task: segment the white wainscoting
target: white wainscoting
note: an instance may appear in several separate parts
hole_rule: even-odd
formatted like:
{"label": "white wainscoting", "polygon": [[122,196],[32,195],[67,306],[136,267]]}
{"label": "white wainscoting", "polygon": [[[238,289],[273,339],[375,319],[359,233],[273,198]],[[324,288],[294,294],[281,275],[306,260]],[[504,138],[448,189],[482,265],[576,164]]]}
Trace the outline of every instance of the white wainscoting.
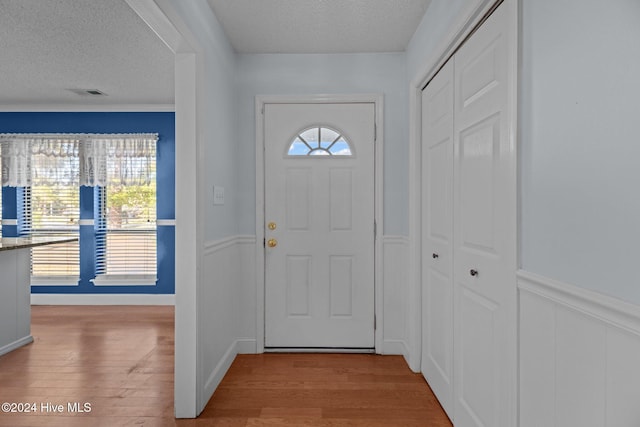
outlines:
{"label": "white wainscoting", "polygon": [[[201,287],[198,302],[199,322],[199,339],[201,343],[200,383],[203,388],[203,407],[210,398],[238,353],[252,353],[256,350],[255,331],[255,309],[251,305],[251,301],[255,301],[255,263],[254,258],[255,236],[232,236],[205,244]],[[250,289],[251,300],[247,300],[246,296]]]}
{"label": "white wainscoting", "polygon": [[409,361],[409,347],[407,343],[407,332],[410,321],[409,317],[409,295],[408,290],[409,268],[409,240],[407,236],[385,235],[383,239],[383,270],[382,274],[383,292],[383,338],[382,353],[402,355]]}
{"label": "white wainscoting", "polygon": [[237,349],[239,354],[253,354],[257,352],[256,337],[257,314],[256,299],[256,244],[256,237],[251,235],[237,236],[236,242],[238,258],[239,279],[238,286],[239,309],[236,315],[236,319]]}
{"label": "white wainscoting", "polygon": [[521,271],[518,276],[520,312],[520,427],[545,427],[550,426],[573,427],[640,427],[640,307],[594,292],[527,272]]}
{"label": "white wainscoting", "polygon": [[[203,284],[199,296],[200,338],[202,344],[200,376],[203,387],[203,402],[206,403],[224,376],[237,354],[242,353],[253,353],[257,351],[256,333],[257,315],[256,281],[255,236],[233,236],[205,244],[203,264]],[[383,328],[382,354],[399,354],[408,359],[409,350],[406,341],[408,318],[408,255],[409,239],[404,236],[383,236],[383,305],[382,321],[377,326]]]}

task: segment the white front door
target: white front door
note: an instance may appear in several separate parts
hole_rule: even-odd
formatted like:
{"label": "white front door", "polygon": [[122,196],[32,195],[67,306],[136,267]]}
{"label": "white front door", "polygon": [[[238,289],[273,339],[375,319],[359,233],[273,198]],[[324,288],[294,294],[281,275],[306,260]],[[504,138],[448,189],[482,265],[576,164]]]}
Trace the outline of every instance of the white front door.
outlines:
{"label": "white front door", "polygon": [[516,391],[514,373],[516,318],[515,314],[516,298],[515,272],[516,266],[516,151],[513,131],[514,115],[513,111],[514,65],[513,33],[509,24],[513,2],[504,2],[455,54],[454,169],[454,370],[455,410],[454,421],[456,426],[493,427],[514,425],[513,412]]}
{"label": "white front door", "polygon": [[373,103],[356,103],[298,104],[264,104],[265,214],[265,348],[374,348],[374,169],[375,107]]}

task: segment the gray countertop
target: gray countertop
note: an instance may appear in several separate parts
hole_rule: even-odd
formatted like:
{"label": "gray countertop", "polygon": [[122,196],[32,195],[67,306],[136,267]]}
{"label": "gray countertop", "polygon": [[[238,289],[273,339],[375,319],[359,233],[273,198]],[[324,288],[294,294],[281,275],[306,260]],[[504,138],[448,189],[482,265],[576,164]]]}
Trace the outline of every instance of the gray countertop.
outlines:
{"label": "gray countertop", "polygon": [[55,244],[60,243],[73,242],[79,239],[76,237],[46,236],[33,236],[29,237],[6,237],[0,238],[0,251],[28,248],[39,246]]}

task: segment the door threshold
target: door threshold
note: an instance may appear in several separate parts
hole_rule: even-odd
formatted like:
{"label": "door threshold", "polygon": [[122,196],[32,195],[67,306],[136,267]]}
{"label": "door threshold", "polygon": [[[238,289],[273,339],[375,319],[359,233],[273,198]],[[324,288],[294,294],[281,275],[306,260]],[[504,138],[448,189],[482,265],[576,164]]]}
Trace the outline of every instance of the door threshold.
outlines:
{"label": "door threshold", "polygon": [[342,353],[365,354],[375,354],[375,348],[338,348],[316,347],[265,347],[264,350],[265,353]]}

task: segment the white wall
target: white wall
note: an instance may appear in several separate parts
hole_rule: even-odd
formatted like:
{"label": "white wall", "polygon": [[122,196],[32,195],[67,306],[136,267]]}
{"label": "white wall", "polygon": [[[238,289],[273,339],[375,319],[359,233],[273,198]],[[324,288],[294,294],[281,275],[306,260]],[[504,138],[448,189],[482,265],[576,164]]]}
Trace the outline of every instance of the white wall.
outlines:
{"label": "white wall", "polygon": [[525,0],[522,5],[521,184],[522,203],[521,234],[521,260],[523,269],[635,303],[640,305],[640,290],[637,271],[640,235],[640,166],[640,140],[637,132],[640,92],[640,3],[636,0],[585,1]]}
{"label": "white wall", "polygon": [[383,93],[385,106],[384,115],[385,140],[384,203],[385,234],[408,235],[408,135],[408,108],[406,80],[405,55],[401,54],[336,54],[332,55],[314,54],[247,54],[238,56],[239,143],[241,172],[240,229],[241,234],[255,234],[255,95],[282,95],[360,93]]}
{"label": "white wall", "polygon": [[422,79],[424,75],[447,49],[453,36],[466,25],[480,5],[488,0],[432,0],[421,22],[415,32],[406,50],[408,78],[409,82]]}
{"label": "white wall", "polygon": [[[236,235],[238,230],[236,197],[238,176],[236,141],[237,119],[236,98],[236,57],[207,1],[155,0],[188,44],[187,53],[176,55],[176,118],[191,119],[196,134],[182,140],[179,125],[176,137],[177,174],[193,175],[193,181],[177,175],[176,182],[190,182],[186,187],[176,186],[177,214],[177,232],[194,229],[191,242],[183,242],[192,250],[176,253],[178,259],[176,273],[176,412],[179,417],[194,417],[203,409],[239,349],[238,336],[245,334],[242,323],[238,321],[238,313],[242,311],[241,283],[244,277],[239,266],[239,246],[243,241]],[[213,206],[213,188],[214,184],[224,186],[227,197],[224,206]],[[193,71],[188,75],[178,72],[182,60],[188,60],[190,54],[194,59]],[[195,97],[195,111],[190,110],[185,113],[183,98]],[[193,95],[186,96],[194,77]],[[181,196],[196,191],[192,198]],[[185,239],[181,235],[175,238],[182,243]],[[185,157],[184,151],[189,151],[190,157]],[[184,199],[189,205],[179,204]]]}
{"label": "white wall", "polygon": [[[406,254],[406,237],[408,230],[408,109],[405,54],[311,54],[307,55],[293,54],[238,55],[238,124],[240,184],[242,190],[240,196],[240,233],[255,235],[255,95],[343,94],[372,93],[384,93],[384,222],[383,277],[384,301],[382,305],[384,313],[382,352],[408,354],[405,338],[406,311],[403,306],[403,299],[406,295]],[[256,293],[243,286],[245,314],[255,319],[256,307]],[[256,338],[255,325],[252,331],[248,322],[244,343]]]}
{"label": "white wall", "polygon": [[[237,97],[236,74],[237,67],[236,56],[223,31],[221,26],[205,0],[189,1],[172,0],[175,9],[193,37],[199,51],[198,62],[198,125],[200,153],[202,157],[200,194],[202,198],[204,237],[206,241],[212,241],[236,234],[237,228],[236,214],[237,206],[236,202],[238,190],[236,185],[237,179],[236,131],[237,127],[236,102]],[[225,204],[221,206],[213,206],[213,184],[225,187]],[[176,150],[180,150],[180,141],[176,141]]]}
{"label": "white wall", "polygon": [[638,381],[640,377],[640,290],[636,273],[640,232],[640,200],[638,196],[640,145],[635,128],[639,111],[636,102],[640,97],[640,3],[636,0],[611,0],[605,3],[593,0],[522,0],[521,25],[520,163],[521,217],[520,253],[522,269],[518,282],[520,298],[520,426],[560,425],[565,426],[640,426]]}

